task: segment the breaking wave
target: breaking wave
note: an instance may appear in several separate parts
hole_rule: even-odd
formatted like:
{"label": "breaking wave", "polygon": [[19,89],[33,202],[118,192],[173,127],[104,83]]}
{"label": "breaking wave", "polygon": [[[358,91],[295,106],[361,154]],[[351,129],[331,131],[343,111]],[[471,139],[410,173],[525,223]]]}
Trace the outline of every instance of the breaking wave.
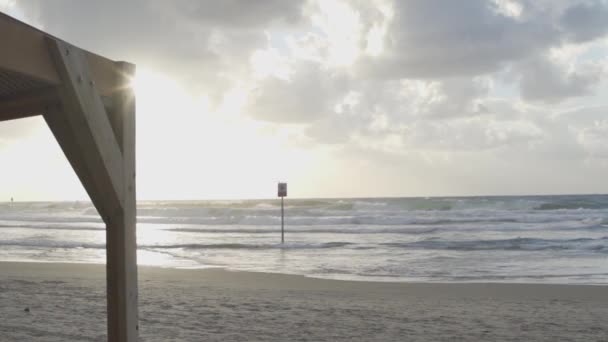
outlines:
{"label": "breaking wave", "polygon": [[[137,236],[139,247],[138,261],[143,264],[171,267],[199,267],[216,266],[257,271],[302,274],[312,276],[366,280],[449,281],[528,281],[607,284],[608,280],[605,261],[608,254],[608,195],[575,196],[465,197],[427,198],[289,199],[285,202],[286,244],[280,244],[280,202],[276,200],[139,202]],[[0,203],[0,260],[11,260],[103,263],[105,259],[105,225],[90,202],[64,202],[60,203]]]}
{"label": "breaking wave", "polygon": [[596,239],[588,238],[566,239],[515,238],[511,239],[481,240],[450,241],[434,238],[414,242],[400,243],[382,243],[383,246],[398,248],[441,250],[474,251],[499,250],[515,250],[532,251],[555,250],[582,250],[604,252],[608,252],[607,237],[603,237]]}

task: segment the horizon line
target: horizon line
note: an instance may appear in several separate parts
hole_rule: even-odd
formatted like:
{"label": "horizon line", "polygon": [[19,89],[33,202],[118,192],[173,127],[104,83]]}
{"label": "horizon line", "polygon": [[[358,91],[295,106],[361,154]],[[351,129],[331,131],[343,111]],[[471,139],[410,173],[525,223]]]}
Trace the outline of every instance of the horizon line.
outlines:
{"label": "horizon line", "polygon": [[[540,197],[563,196],[606,196],[608,193],[557,193],[553,194],[549,193],[542,193],[538,194],[533,194],[485,195],[441,195],[419,196],[363,196],[341,197],[286,197],[285,200],[343,200],[372,199],[420,199],[443,198],[484,198],[524,197]],[[231,198],[187,199],[138,199],[137,202],[193,202],[216,201],[256,201],[280,199],[279,197],[267,197],[263,198]],[[22,201],[0,201],[0,204],[21,203],[37,203],[54,202],[58,203],[73,202],[91,202],[90,199],[67,199],[63,200],[34,200],[30,201],[26,200]]]}

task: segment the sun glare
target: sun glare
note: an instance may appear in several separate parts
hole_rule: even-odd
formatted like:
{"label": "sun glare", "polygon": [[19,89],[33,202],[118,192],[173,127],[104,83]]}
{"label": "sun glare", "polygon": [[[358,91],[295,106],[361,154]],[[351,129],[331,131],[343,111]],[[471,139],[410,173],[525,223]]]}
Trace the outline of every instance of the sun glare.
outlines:
{"label": "sun glare", "polygon": [[[138,120],[137,134],[138,142],[138,182],[149,186],[138,186],[141,198],[200,198],[202,193],[208,198],[252,198],[269,197],[277,180],[287,180],[308,170],[313,163],[311,153],[292,146],[292,134],[297,134],[297,130],[257,121],[249,117],[245,111],[249,90],[246,84],[239,85],[225,92],[224,97],[213,103],[206,95],[192,92],[181,84],[158,72],[142,69],[137,72],[133,85],[137,96]],[[147,193],[147,189],[154,189],[156,193]],[[267,63],[262,56],[262,66]]]}
{"label": "sun glare", "polygon": [[170,97],[178,96],[183,91],[179,88],[178,84],[169,78],[161,74],[144,69],[137,70],[136,75],[132,83],[138,98],[148,99],[149,98],[154,98],[160,100],[161,98],[166,99]]}

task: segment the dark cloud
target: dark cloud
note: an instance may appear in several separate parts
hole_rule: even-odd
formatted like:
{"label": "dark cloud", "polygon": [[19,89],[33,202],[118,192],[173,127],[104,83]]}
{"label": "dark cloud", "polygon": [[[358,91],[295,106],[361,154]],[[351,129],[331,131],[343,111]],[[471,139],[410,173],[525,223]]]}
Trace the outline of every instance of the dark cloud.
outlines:
{"label": "dark cloud", "polygon": [[237,74],[246,72],[248,68],[248,58],[253,50],[266,44],[264,29],[270,24],[293,23],[299,21],[302,2],[269,0],[255,1],[239,0],[213,1],[183,1],[137,0],[80,1],[66,0],[48,1],[39,0],[18,3],[25,15],[43,26],[45,30],[76,45],[112,58],[136,63],[141,67],[152,69],[165,73],[187,85],[190,90],[199,90],[213,93],[217,97],[232,84]]}
{"label": "dark cloud", "polygon": [[608,6],[605,1],[590,2],[580,3],[566,9],[560,19],[560,23],[564,30],[567,37],[574,41],[580,42],[594,39],[605,35],[608,31]]}
{"label": "dark cloud", "polygon": [[495,72],[506,65],[541,53],[548,48],[561,46],[565,41],[579,43],[603,36],[608,30],[608,6],[605,1],[576,2],[565,5],[560,2],[526,2],[522,4],[523,12],[518,17],[506,15],[494,1],[479,0],[457,1],[431,0],[394,1],[395,15],[391,22],[385,42],[386,54],[379,57],[365,57],[359,65],[368,75],[384,78],[441,78],[453,76],[470,76]]}
{"label": "dark cloud", "polygon": [[370,72],[384,78],[438,78],[457,75],[475,75],[492,72],[507,62],[520,59],[539,51],[558,41],[559,33],[547,18],[541,17],[528,18],[522,20],[500,13],[493,2],[482,0],[454,1],[432,0],[395,1],[395,16],[390,26],[386,42],[387,52],[385,56],[365,59],[363,66]]}
{"label": "dark cloud", "polygon": [[568,66],[558,65],[547,57],[541,56],[542,57],[532,58],[519,66],[517,72],[521,74],[520,83],[521,94],[522,98],[528,101],[538,101],[552,103],[559,102],[571,98],[591,94],[596,86],[600,81],[605,71],[601,65],[595,64],[580,65],[575,70],[568,70]]}
{"label": "dark cloud", "polygon": [[219,1],[213,0],[202,1],[196,0],[187,1],[167,2],[168,6],[173,8],[185,18],[192,20],[202,25],[213,26],[229,29],[258,29],[274,23],[293,24],[299,23],[303,19],[302,7],[306,0],[292,0],[288,1],[280,0],[258,0],[254,1],[246,0],[223,0]]}

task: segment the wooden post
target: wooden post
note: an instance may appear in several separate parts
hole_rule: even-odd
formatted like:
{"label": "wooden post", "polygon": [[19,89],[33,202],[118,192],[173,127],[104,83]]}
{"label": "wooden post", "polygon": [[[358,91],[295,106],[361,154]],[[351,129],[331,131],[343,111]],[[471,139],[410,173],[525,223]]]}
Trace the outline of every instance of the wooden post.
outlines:
{"label": "wooden post", "polygon": [[107,223],[106,232],[107,254],[107,294],[108,316],[108,341],[129,342],[137,342],[138,330],[138,292],[136,226],[136,192],[135,121],[135,98],[132,90],[128,85],[135,72],[135,67],[127,63],[117,63],[117,67],[122,71],[122,77],[120,89],[113,98],[113,109],[110,115],[112,123],[120,123],[119,128],[114,124],[113,128],[123,155],[124,186],[122,195],[124,210]]}

